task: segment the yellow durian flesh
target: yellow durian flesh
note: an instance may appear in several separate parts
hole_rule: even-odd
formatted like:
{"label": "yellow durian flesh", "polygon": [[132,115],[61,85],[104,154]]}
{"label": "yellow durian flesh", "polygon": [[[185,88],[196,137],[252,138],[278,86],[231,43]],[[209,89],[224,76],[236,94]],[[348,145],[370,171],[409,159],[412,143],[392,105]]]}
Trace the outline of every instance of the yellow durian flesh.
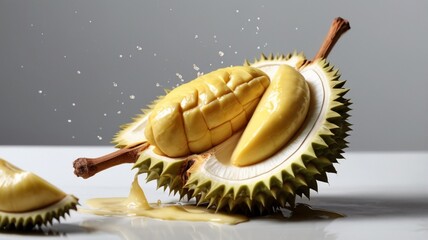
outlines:
{"label": "yellow durian flesh", "polygon": [[50,183],[33,173],[25,171],[0,158],[0,229],[24,229],[31,228],[37,225],[44,225],[62,217],[72,209],[75,210],[78,203],[78,199],[72,195],[68,195]]}
{"label": "yellow durian flesh", "polygon": [[170,157],[180,157],[203,152],[221,143],[245,126],[253,112],[258,102],[268,86],[270,81],[265,73],[255,68],[240,66],[219,69],[180,86],[170,92],[155,104],[148,117],[144,132],[146,139],[152,146],[156,146],[156,151]]}
{"label": "yellow durian flesh", "polygon": [[9,212],[23,212],[35,210],[52,204],[59,201],[67,195],[62,191],[48,182],[31,172],[24,171],[5,161],[0,159],[0,211]]}
{"label": "yellow durian flesh", "polygon": [[266,159],[271,156],[286,144],[293,136],[303,122],[308,112],[310,101],[310,93],[309,88],[303,76],[294,68],[288,65],[281,65],[276,72],[270,84],[258,105],[253,115],[245,129],[231,157],[231,163],[236,166],[246,166],[257,163]]}

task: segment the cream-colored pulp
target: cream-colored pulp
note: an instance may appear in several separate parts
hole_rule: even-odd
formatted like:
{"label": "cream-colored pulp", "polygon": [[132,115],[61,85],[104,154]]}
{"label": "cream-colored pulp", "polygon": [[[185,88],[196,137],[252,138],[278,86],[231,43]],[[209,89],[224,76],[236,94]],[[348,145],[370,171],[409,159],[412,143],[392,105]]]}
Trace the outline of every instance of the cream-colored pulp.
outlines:
{"label": "cream-colored pulp", "polygon": [[127,198],[96,198],[87,200],[86,203],[91,209],[79,209],[79,211],[99,215],[109,216],[114,215],[141,216],[165,220],[201,221],[212,222],[226,224],[236,224],[250,220],[246,217],[241,215],[217,213],[213,210],[195,206],[190,206],[154,204],[149,204],[142,189],[139,185],[137,175],[133,181],[129,195]]}

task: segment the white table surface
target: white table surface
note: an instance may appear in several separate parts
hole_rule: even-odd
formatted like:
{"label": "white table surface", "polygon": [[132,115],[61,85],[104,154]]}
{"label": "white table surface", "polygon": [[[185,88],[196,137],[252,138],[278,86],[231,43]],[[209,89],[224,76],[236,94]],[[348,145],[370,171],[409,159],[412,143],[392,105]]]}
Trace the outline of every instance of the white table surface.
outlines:
{"label": "white table surface", "polygon": [[[72,239],[230,239],[238,240],[263,239],[401,239],[428,239],[428,152],[350,152],[345,155],[346,159],[335,166],[339,174],[329,174],[330,184],[319,183],[319,193],[312,191],[310,201],[298,197],[297,202],[309,203],[312,207],[345,214],[347,217],[330,220],[310,220],[294,221],[262,218],[252,219],[248,222],[232,226],[202,222],[169,221],[157,220],[140,217],[104,217],[85,214],[73,211],[69,217],[41,232],[34,232],[23,235],[15,233],[0,233],[0,239],[53,239],[66,237]],[[79,157],[96,157],[115,150],[111,147],[26,146],[0,146],[0,157],[5,159],[23,169],[34,172],[65,191],[79,197],[81,205],[89,198],[102,197],[127,196],[134,173],[130,169],[132,165],[121,165],[98,174],[86,180],[74,176],[72,165],[73,160]],[[178,201],[177,197],[156,189],[154,183],[144,184],[144,174],[139,179],[150,202],[155,202],[159,199],[163,202]]]}

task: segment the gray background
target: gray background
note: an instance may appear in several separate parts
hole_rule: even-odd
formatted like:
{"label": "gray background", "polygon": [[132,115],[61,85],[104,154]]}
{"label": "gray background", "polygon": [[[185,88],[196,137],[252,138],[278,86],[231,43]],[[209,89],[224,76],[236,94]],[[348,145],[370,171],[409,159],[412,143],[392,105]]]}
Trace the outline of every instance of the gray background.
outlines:
{"label": "gray background", "polygon": [[352,28],[341,40],[329,57],[330,62],[339,68],[351,91],[348,96],[354,101],[351,121],[354,125],[350,143],[350,150],[428,150],[428,65],[426,59],[428,55],[428,1],[195,1],[35,1],[0,1],[0,145],[108,145],[119,125],[126,123],[156,96],[162,94],[163,90],[192,79],[200,72],[206,73],[221,67],[240,64],[246,59],[252,59],[263,53],[288,53],[294,50],[303,51],[309,59],[316,53],[334,17],[341,16],[350,20]]}

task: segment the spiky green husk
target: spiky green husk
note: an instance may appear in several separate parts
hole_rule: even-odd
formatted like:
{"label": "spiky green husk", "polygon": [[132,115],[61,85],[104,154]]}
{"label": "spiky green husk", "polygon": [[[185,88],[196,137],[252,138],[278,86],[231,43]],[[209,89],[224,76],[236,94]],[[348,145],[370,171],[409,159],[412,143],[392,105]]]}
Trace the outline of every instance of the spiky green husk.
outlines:
{"label": "spiky green husk", "polygon": [[[311,141],[298,149],[300,154],[294,155],[279,167],[274,168],[262,177],[241,184],[237,181],[225,181],[208,175],[203,171],[194,171],[186,182],[183,178],[183,168],[186,164],[186,159],[174,159],[159,156],[149,151],[142,153],[134,167],[139,168],[139,173],[147,173],[147,181],[157,180],[158,187],[169,188],[172,193],[179,193],[181,197],[186,196],[190,198],[195,197],[199,205],[206,202],[209,206],[220,210],[253,214],[261,214],[274,211],[281,207],[294,206],[296,196],[305,196],[309,198],[311,189],[317,191],[317,181],[328,182],[327,173],[335,173],[336,171],[333,165],[337,160],[342,158],[343,149],[347,147],[346,137],[351,129],[348,120],[351,102],[345,96],[348,91],[344,86],[345,81],[340,80],[340,73],[324,60],[318,60],[301,69],[302,72],[312,68],[325,79],[325,84],[329,85],[330,93],[325,104],[327,109],[319,119],[318,129],[311,136]],[[286,64],[297,67],[305,63],[306,59],[303,54],[292,53],[286,56],[282,55],[263,55],[252,63],[246,62],[245,64],[257,67],[266,66],[275,66],[279,64]]]}
{"label": "spiky green husk", "polygon": [[27,212],[18,213],[4,212],[0,211],[0,230],[29,230],[37,226],[47,225],[52,223],[55,218],[59,222],[61,218],[65,218],[66,213],[68,215],[71,210],[77,210],[78,199],[72,195],[66,195],[63,199],[56,203],[52,205],[39,209]]}

